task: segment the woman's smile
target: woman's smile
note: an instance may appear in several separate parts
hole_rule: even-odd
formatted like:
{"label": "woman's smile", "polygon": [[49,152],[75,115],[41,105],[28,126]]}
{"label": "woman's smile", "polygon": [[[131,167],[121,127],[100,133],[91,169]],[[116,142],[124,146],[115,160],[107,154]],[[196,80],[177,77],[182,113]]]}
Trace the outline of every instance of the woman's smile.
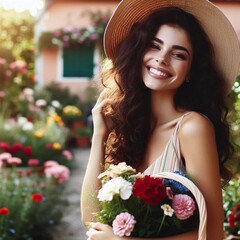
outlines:
{"label": "woman's smile", "polygon": [[188,35],[185,30],[175,26],[166,25],[162,25],[159,29],[152,41],[150,42],[148,47],[143,58],[142,76],[145,86],[150,89],[157,91],[170,90],[174,92],[181,86],[186,79],[189,73],[192,61],[192,46],[190,41]]}

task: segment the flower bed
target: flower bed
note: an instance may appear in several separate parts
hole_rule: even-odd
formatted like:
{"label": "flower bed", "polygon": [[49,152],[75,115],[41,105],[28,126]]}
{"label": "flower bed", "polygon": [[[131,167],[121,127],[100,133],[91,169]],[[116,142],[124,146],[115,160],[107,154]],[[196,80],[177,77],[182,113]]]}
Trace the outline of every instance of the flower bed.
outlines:
{"label": "flower bed", "polygon": [[0,193],[0,239],[51,239],[50,231],[52,226],[56,224],[60,220],[62,213],[62,208],[65,203],[59,197],[61,194],[64,184],[68,179],[69,175],[69,171],[67,167],[60,165],[54,161],[47,161],[44,166],[40,166],[38,160],[34,159],[30,159],[28,162],[28,166],[24,168],[19,168],[22,162],[20,158],[12,157],[10,153],[5,153],[0,154]]}

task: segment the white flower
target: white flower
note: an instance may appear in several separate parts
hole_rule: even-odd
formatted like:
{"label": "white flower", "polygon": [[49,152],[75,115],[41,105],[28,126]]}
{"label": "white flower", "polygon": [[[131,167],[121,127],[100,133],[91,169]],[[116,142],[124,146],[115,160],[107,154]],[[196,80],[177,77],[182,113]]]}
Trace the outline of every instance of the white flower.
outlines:
{"label": "white flower", "polygon": [[25,88],[23,91],[24,94],[27,95],[33,95],[34,93],[34,91],[30,88]]}
{"label": "white flower", "polygon": [[61,103],[59,101],[55,100],[54,99],[51,103],[51,105],[55,108],[60,108],[61,107]]}
{"label": "white flower", "polygon": [[166,204],[165,204],[161,206],[161,209],[163,209],[165,215],[172,217],[173,213],[174,213],[174,209],[173,208],[172,209],[170,205]]}
{"label": "white flower", "polygon": [[117,177],[117,178],[112,179],[105,184],[103,186],[99,191],[98,196],[99,201],[112,201],[113,197],[116,195],[120,195],[120,197],[124,200],[128,199],[131,196],[132,192],[133,185],[132,184],[121,177]]}
{"label": "white flower", "polygon": [[22,129],[25,131],[29,131],[33,130],[33,126],[34,127],[32,122],[25,122],[27,123],[23,124]]}
{"label": "white flower", "polygon": [[22,125],[26,123],[27,122],[28,122],[27,118],[20,116],[19,118],[18,116],[17,123],[20,125]]}
{"label": "white flower", "polygon": [[110,173],[110,177],[115,178],[113,177],[118,177],[120,175],[127,173],[134,173],[137,171],[131,167],[124,162],[122,162],[117,165],[111,164],[109,168]]}
{"label": "white flower", "polygon": [[11,125],[7,123],[5,123],[3,127],[4,129],[4,130],[8,131],[12,129]]}
{"label": "white flower", "polygon": [[132,174],[136,172],[136,170],[130,166],[129,166],[124,162],[122,162],[117,165],[111,164],[110,164],[109,168],[98,176],[99,179],[103,179],[116,178],[124,174]]}

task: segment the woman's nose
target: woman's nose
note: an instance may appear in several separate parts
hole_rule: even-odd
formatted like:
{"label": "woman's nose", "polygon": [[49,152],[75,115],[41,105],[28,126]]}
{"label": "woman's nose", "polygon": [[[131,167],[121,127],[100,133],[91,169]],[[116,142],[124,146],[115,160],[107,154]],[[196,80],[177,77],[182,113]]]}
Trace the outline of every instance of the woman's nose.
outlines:
{"label": "woman's nose", "polygon": [[167,53],[166,52],[162,52],[158,54],[155,56],[155,60],[158,64],[162,65],[161,64],[165,65],[169,65],[169,58]]}

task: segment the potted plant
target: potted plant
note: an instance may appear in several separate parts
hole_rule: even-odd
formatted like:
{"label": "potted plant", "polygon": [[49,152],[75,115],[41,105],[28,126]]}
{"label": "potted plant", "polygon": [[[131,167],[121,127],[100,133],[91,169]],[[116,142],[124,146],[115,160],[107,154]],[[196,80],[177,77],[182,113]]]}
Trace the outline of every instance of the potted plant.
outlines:
{"label": "potted plant", "polygon": [[68,105],[63,108],[63,119],[65,122],[72,130],[74,132],[81,128],[85,127],[86,122],[86,118],[81,109],[76,106],[72,105]]}
{"label": "potted plant", "polygon": [[75,139],[78,147],[83,148],[89,148],[91,144],[92,130],[90,127],[85,127],[78,129],[75,134]]}

